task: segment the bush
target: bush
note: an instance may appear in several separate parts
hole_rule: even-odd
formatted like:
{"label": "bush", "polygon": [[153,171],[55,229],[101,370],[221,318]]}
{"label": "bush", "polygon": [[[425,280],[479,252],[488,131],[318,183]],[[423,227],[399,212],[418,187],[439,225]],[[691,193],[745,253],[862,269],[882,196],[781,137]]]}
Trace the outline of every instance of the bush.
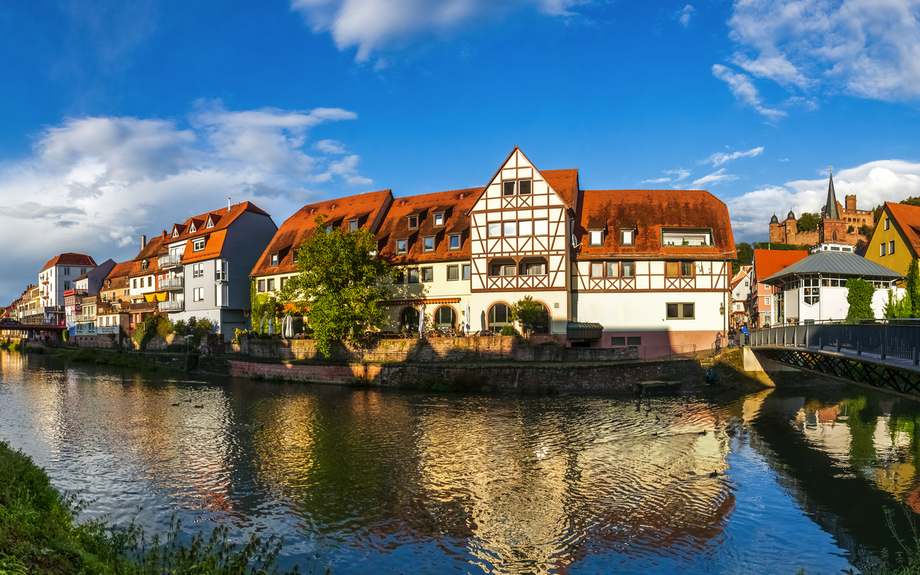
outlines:
{"label": "bush", "polygon": [[510,336],[519,335],[518,333],[512,325],[504,325],[501,330],[501,336]]}

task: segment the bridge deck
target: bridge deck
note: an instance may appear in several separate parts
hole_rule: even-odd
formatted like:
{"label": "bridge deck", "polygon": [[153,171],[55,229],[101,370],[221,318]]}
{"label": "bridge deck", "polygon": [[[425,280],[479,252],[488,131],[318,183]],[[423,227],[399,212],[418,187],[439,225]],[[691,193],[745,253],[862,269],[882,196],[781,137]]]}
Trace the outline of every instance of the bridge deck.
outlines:
{"label": "bridge deck", "polygon": [[914,365],[912,360],[888,356],[883,360],[880,355],[881,354],[863,351],[860,355],[854,350],[843,348],[838,352],[835,345],[828,345],[821,348],[817,346],[810,346],[806,348],[802,346],[764,344],[751,347],[754,351],[771,349],[807,351],[826,355],[893,367],[904,370],[920,372],[920,366]]}

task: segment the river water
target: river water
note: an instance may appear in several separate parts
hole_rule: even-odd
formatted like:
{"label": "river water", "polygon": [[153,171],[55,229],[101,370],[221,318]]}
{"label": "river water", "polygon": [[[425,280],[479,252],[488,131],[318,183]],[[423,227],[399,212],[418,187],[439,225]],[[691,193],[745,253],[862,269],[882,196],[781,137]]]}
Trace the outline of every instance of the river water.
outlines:
{"label": "river water", "polygon": [[410,393],[224,379],[196,379],[135,372],[4,352],[0,357],[0,439],[25,452],[48,471],[55,486],[93,501],[85,514],[125,526],[133,515],[149,531],[163,531],[176,513],[188,535],[227,522],[241,538],[254,530],[286,536],[282,566],[335,574],[382,573],[749,573],[753,574],[830,573],[870,565],[882,548],[894,546],[884,522],[883,507],[920,510],[919,405],[857,388],[817,386],[803,391],[766,390],[751,395],[659,396],[648,398],[499,396]]}

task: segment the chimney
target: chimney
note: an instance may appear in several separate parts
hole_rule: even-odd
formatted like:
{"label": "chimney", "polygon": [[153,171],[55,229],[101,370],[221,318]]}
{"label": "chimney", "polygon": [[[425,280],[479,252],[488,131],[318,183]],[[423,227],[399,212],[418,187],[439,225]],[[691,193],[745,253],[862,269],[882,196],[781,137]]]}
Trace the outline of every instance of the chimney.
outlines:
{"label": "chimney", "polygon": [[143,250],[145,248],[147,241],[146,235],[142,235],[141,238],[141,249]]}
{"label": "chimney", "polygon": [[228,197],[228,206],[227,211],[229,212],[231,209],[231,199],[232,198]]}

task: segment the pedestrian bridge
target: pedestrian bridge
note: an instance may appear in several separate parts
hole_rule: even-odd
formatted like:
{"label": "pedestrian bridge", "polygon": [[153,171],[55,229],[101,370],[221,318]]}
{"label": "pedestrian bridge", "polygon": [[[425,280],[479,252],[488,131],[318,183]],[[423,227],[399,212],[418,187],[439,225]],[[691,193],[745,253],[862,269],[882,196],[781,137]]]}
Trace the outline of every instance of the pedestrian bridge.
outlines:
{"label": "pedestrian bridge", "polygon": [[846,380],[915,395],[920,395],[920,320],[874,320],[855,322],[822,322],[804,325],[786,325],[762,329],[751,334],[750,345],[756,354],[782,364]]}

